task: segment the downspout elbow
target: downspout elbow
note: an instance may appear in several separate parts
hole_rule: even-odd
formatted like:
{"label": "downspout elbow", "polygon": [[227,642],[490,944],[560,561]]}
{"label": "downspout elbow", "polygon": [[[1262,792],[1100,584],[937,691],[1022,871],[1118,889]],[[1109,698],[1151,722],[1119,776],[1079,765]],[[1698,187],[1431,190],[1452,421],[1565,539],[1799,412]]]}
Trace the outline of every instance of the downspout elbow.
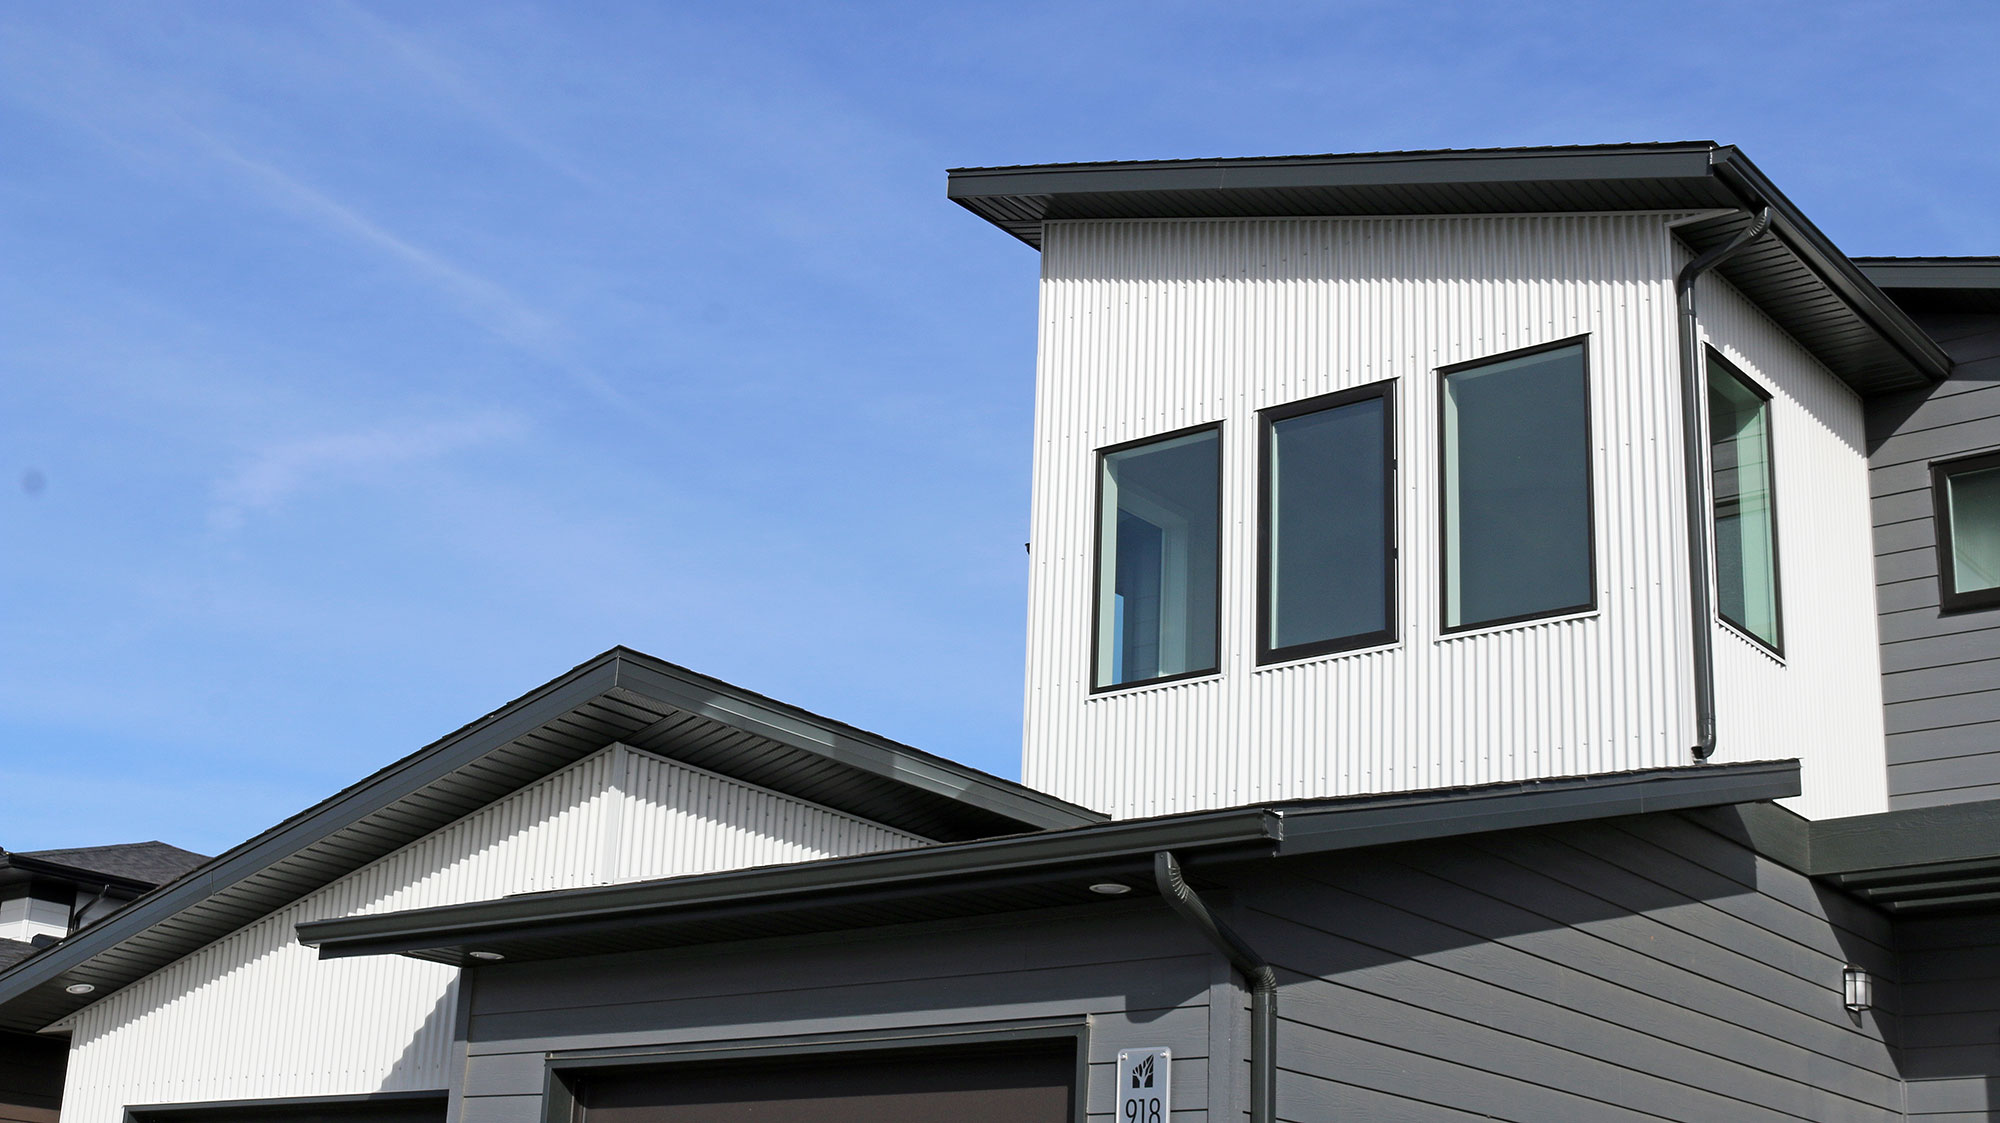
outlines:
{"label": "downspout elbow", "polygon": [[1180,916],[1209,940],[1245,979],[1251,991],[1252,1006],[1250,1123],[1272,1123],[1275,1119],[1276,1077],[1275,1036],[1278,981],[1275,970],[1209,910],[1207,906],[1187,882],[1177,861],[1169,850],[1155,853],[1155,883],[1160,896]]}

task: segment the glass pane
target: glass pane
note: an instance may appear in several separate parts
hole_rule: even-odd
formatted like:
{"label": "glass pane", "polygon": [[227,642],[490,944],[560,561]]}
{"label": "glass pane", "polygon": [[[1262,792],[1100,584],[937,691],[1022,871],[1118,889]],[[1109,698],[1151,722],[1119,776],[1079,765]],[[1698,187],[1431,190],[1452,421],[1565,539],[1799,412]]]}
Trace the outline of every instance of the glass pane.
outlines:
{"label": "glass pane", "polygon": [[1722,617],[1774,647],[1779,647],[1779,609],[1768,402],[1725,369],[1710,366],[1708,395],[1718,603]]}
{"label": "glass pane", "polygon": [[1585,608],[1592,603],[1588,425],[1584,350],[1579,345],[1450,373],[1444,380],[1446,627],[1461,627]]}
{"label": "glass pane", "polygon": [[2000,467],[1965,472],[1949,477],[1947,483],[1954,591],[1960,593],[2000,588]]}
{"label": "glass pane", "polygon": [[1101,687],[1211,670],[1217,666],[1217,637],[1219,432],[1212,430],[1111,453],[1102,457],[1096,686]]}
{"label": "glass pane", "polygon": [[1267,532],[1269,565],[1266,634],[1272,650],[1327,643],[1388,629],[1385,450],[1385,401],[1380,397],[1273,421],[1268,428]]}

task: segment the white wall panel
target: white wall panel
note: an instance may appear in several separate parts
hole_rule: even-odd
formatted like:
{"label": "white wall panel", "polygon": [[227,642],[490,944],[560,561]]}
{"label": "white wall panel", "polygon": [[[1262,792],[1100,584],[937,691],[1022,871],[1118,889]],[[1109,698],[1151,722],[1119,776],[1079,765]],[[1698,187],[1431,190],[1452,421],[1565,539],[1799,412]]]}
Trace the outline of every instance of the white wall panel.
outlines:
{"label": "white wall panel", "polygon": [[1717,625],[1718,761],[1796,756],[1806,761],[1803,795],[1792,803],[1800,813],[1816,819],[1888,810],[1884,723],[1864,418],[1861,400],[1726,281],[1705,278],[1697,294],[1706,341],[1771,394],[1783,659],[1724,625]]}
{"label": "white wall panel", "polygon": [[394,956],[321,961],[295,939],[295,926],[303,921],[492,899],[511,894],[858,853],[918,844],[921,839],[812,804],[614,745],[433,833],[90,1006],[69,1020],[73,1038],[63,1111],[66,1123],[120,1123],[125,1105],[444,1088],[456,998],[457,969]]}
{"label": "white wall panel", "polygon": [[[1692,728],[1673,275],[1682,257],[1663,215],[1449,218],[1053,222],[1045,232],[1039,351],[1024,764],[1025,782],[1117,816],[1135,816],[1272,799],[1432,787],[1688,764]],[[1585,334],[1590,362],[1597,611],[1571,618],[1442,637],[1438,599],[1438,367]],[[1255,667],[1256,410],[1383,379],[1394,379],[1399,460],[1397,641],[1381,649]],[[1216,420],[1224,423],[1222,670],[1217,677],[1089,695],[1095,448]],[[1813,755],[1791,742],[1747,756]]]}

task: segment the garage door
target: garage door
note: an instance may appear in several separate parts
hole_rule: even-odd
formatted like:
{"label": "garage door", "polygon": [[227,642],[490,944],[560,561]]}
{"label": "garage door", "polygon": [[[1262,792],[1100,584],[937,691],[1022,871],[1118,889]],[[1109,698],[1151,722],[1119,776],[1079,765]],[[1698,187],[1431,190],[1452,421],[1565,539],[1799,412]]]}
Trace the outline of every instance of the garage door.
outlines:
{"label": "garage door", "polygon": [[1073,1123],[1075,1062],[1072,1042],[1058,1048],[957,1050],[821,1055],[779,1063],[674,1064],[642,1071],[587,1075],[573,1088],[586,1123],[930,1123]]}

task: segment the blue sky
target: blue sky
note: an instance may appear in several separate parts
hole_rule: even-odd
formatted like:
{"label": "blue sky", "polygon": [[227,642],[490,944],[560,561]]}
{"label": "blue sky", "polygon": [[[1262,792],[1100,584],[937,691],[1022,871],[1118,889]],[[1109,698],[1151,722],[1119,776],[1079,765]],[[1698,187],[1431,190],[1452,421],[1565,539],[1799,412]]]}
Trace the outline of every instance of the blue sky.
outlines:
{"label": "blue sky", "polygon": [[854,4],[336,3],[6,5],[0,21],[0,846],[20,850],[154,838],[215,853],[618,643],[1002,774],[1018,773],[1036,255],[943,199],[944,168],[959,165],[1707,138],[1738,144],[1850,254],[2000,254],[2000,88],[1992,79],[2000,6],[1965,4]]}

